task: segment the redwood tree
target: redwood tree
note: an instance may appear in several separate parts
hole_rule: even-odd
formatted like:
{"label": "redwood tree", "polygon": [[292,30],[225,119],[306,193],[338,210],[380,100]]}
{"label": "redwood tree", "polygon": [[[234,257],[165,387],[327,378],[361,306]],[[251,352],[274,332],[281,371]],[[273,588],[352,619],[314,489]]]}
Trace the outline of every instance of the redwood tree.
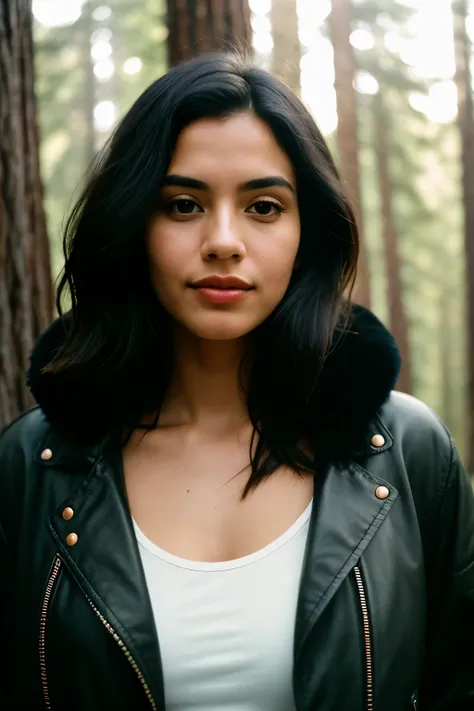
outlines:
{"label": "redwood tree", "polygon": [[360,247],[359,266],[356,299],[362,305],[370,308],[370,285],[363,230],[363,219],[361,201],[357,107],[357,101],[354,84],[357,68],[354,50],[350,42],[352,18],[351,13],[351,0],[332,0],[332,8],[329,18],[330,33],[334,51],[335,85],[338,117],[337,140],[341,175],[354,208],[360,235]]}
{"label": "redwood tree", "polygon": [[271,68],[273,73],[288,85],[296,94],[300,94],[300,88],[301,75],[300,71],[301,49],[298,31],[298,23],[297,4],[296,0],[272,0],[270,16],[273,42],[272,59]]}
{"label": "redwood tree", "polygon": [[403,300],[403,291],[401,275],[401,261],[399,251],[399,232],[396,224],[393,203],[393,184],[389,162],[390,152],[389,129],[389,116],[380,90],[374,97],[373,104],[374,136],[374,144],[379,184],[381,208],[381,218],[386,267],[388,299],[389,323],[390,330],[399,348],[402,359],[402,368],[396,388],[403,392],[411,394],[412,386],[411,365],[408,326],[406,311]]}
{"label": "redwood tree", "polygon": [[464,214],[464,231],[467,289],[467,332],[468,354],[468,421],[467,442],[468,454],[467,465],[470,473],[474,474],[474,113],[472,80],[470,68],[470,60],[472,53],[472,45],[465,26],[468,15],[468,0],[454,0],[453,5],[454,36],[456,63],[455,79],[458,96],[458,123],[461,140],[462,181]]}
{"label": "redwood tree", "polygon": [[49,252],[39,166],[38,137],[35,99],[31,4],[30,0],[0,0],[0,326],[0,428],[32,403],[25,382],[25,375],[28,365],[29,354],[36,338],[53,318],[53,303]]}
{"label": "redwood tree", "polygon": [[236,46],[244,50],[251,47],[250,11],[247,0],[194,0],[190,2],[186,0],[167,0],[168,34],[168,55],[169,65],[173,66],[202,53],[217,49],[226,49]]}

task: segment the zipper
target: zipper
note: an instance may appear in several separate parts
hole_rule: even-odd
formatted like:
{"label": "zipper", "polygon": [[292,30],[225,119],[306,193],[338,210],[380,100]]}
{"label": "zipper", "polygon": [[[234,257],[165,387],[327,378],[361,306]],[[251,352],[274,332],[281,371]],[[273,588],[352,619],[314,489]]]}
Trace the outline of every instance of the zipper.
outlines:
{"label": "zipper", "polygon": [[362,616],[365,651],[366,671],[366,689],[367,711],[373,711],[373,671],[372,648],[370,621],[367,600],[362,574],[359,566],[355,566],[354,571],[358,592]]}
{"label": "zipper", "polygon": [[[46,587],[41,610],[40,624],[39,647],[40,667],[44,701],[46,709],[51,709],[51,703],[49,693],[47,674],[45,645],[47,616],[52,593],[59,574],[62,562],[58,554],[54,560],[49,578]],[[89,598],[87,599],[91,607],[106,629],[117,643],[131,665],[137,676],[144,690],[151,707],[153,711],[157,711],[157,707],[148,685],[141,671],[132,655],[125,645],[123,641]]]}
{"label": "zipper", "polygon": [[41,679],[44,699],[46,709],[51,709],[51,705],[49,693],[47,674],[45,645],[46,625],[48,610],[52,592],[59,574],[62,562],[60,557],[56,554],[47,583],[41,608],[39,642],[39,652]]}
{"label": "zipper", "polygon": [[418,693],[416,692],[414,692],[411,698],[411,702],[412,708],[414,711],[417,711],[418,707]]}
{"label": "zipper", "polygon": [[134,670],[141,684],[153,711],[157,711],[157,706],[147,683],[142,672],[141,671],[132,655],[122,640],[112,627],[89,598],[87,598],[91,607],[105,628],[117,643]]}

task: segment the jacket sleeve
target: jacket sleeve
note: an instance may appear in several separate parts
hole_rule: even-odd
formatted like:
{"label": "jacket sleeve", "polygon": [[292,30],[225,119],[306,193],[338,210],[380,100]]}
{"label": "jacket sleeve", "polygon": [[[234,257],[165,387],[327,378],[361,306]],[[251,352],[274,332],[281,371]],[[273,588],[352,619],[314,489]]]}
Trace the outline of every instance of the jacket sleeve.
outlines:
{"label": "jacket sleeve", "polygon": [[18,536],[21,526],[26,476],[33,453],[38,445],[38,438],[44,432],[43,416],[39,408],[33,408],[20,416],[0,432],[0,637],[3,650],[0,689],[0,709],[11,710],[19,709],[18,688],[22,689],[23,679],[20,671],[13,662],[15,642],[13,627],[16,614],[14,583],[17,576],[17,558]]}
{"label": "jacket sleeve", "polygon": [[16,464],[12,446],[10,428],[0,433],[0,638],[2,642],[2,648],[6,651],[2,656],[2,668],[0,688],[0,709],[14,709],[13,700],[13,669],[11,663],[11,656],[8,650],[12,650],[12,634],[11,630],[12,616],[12,597],[11,582],[13,573],[14,557],[7,534],[8,523],[7,518],[9,506],[10,492],[9,482],[12,474],[12,468]]}
{"label": "jacket sleeve", "polygon": [[427,595],[428,599],[427,638],[424,671],[419,694],[419,711],[474,711],[474,498],[472,486],[464,472],[454,445],[450,437],[451,453],[449,469],[441,484],[436,517],[431,531],[433,556],[427,567]]}
{"label": "jacket sleeve", "polygon": [[12,678],[11,670],[9,667],[9,655],[7,650],[11,648],[10,644],[11,638],[9,627],[9,623],[8,610],[11,610],[10,601],[9,580],[11,576],[9,553],[7,546],[5,535],[0,522],[0,627],[0,638],[2,641],[2,648],[7,651],[3,657],[2,670],[2,681],[0,685],[0,708],[3,709],[11,708],[11,702],[12,696],[10,685]]}

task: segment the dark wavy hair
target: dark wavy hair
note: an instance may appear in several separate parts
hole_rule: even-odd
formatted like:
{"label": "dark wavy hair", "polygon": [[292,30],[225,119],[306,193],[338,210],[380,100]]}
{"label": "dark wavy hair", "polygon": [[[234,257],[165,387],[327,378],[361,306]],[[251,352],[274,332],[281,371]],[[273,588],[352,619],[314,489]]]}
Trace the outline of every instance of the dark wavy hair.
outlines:
{"label": "dark wavy hair", "polygon": [[[105,427],[138,427],[147,413],[159,412],[170,378],[173,362],[170,321],[151,287],[145,244],[146,222],[153,210],[179,134],[188,124],[205,117],[222,117],[249,110],[265,121],[295,169],[301,226],[298,266],[282,301],[268,319],[253,332],[254,343],[248,390],[248,408],[254,431],[250,452],[251,473],[242,497],[283,463],[299,472],[315,470],[317,456],[312,450],[317,422],[313,416],[318,380],[336,331],[344,331],[344,313],[355,278],[358,249],[358,234],[354,216],[327,145],[306,107],[282,82],[234,53],[219,53],[200,57],[176,67],[152,84],[139,98],[123,118],[97,160],[87,184],[66,225],[64,240],[65,264],[57,292],[57,307],[66,328],[66,338],[47,372],[72,375],[76,383],[99,384],[105,401],[95,404]],[[60,305],[68,291],[73,308],[64,315]]]}

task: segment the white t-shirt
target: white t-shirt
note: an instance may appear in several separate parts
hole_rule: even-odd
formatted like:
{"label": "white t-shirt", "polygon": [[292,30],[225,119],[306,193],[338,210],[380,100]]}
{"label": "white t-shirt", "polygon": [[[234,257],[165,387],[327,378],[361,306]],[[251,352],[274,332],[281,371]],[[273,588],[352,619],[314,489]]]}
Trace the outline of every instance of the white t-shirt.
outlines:
{"label": "white t-shirt", "polygon": [[167,711],[295,711],[292,682],[295,615],[312,502],[284,534],[264,548],[248,556],[226,562],[201,562],[189,561],[170,554],[153,544],[134,523],[159,638],[163,669]]}

